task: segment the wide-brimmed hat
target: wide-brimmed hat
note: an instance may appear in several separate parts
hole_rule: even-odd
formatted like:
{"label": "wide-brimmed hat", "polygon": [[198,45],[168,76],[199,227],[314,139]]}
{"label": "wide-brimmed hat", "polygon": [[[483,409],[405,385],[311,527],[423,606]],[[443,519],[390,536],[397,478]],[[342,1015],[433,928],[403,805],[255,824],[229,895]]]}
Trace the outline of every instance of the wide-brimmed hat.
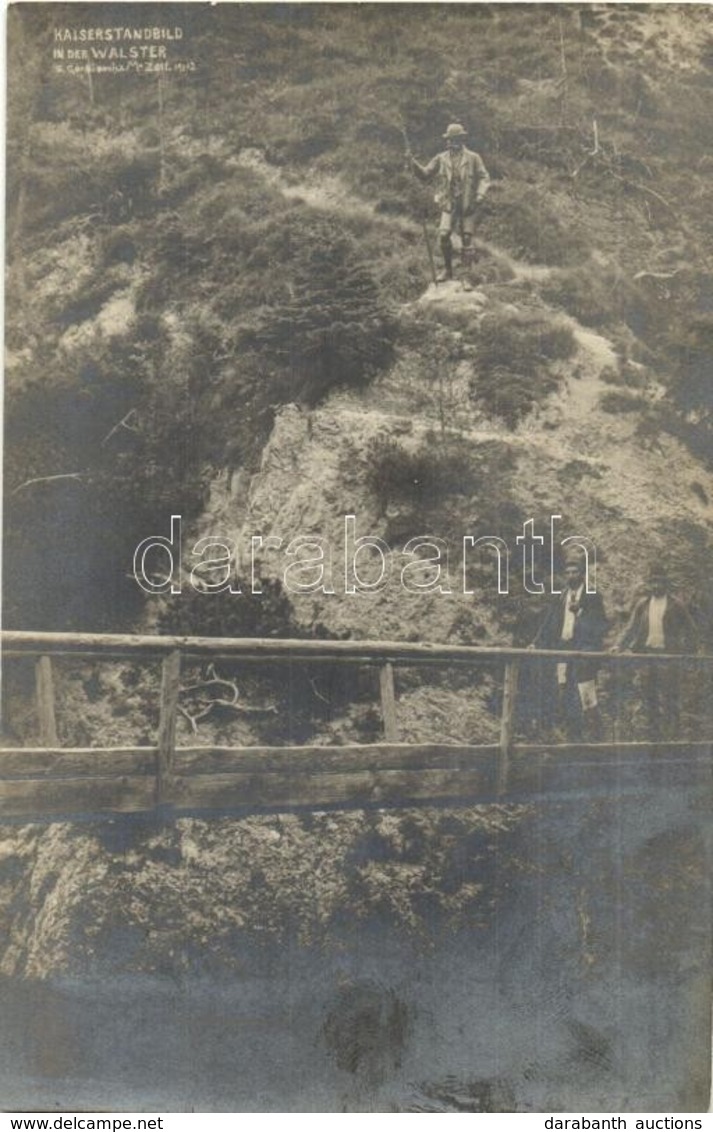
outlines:
{"label": "wide-brimmed hat", "polygon": [[457,123],[452,123],[448,125],[447,129],[443,135],[444,139],[450,139],[467,136],[467,132],[461,124]]}

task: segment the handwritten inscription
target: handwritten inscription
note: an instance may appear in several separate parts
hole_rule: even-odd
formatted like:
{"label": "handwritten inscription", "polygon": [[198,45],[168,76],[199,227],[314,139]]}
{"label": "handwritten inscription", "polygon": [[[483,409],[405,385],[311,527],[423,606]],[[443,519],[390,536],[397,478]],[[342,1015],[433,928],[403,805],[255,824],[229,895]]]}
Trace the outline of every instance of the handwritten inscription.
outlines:
{"label": "handwritten inscription", "polygon": [[79,27],[57,27],[53,29],[52,66],[54,73],[80,74],[85,73],[159,73],[163,72],[188,73],[196,70],[196,64],[182,53],[184,34],[182,27],[144,27],[124,26],[98,27],[83,26]]}

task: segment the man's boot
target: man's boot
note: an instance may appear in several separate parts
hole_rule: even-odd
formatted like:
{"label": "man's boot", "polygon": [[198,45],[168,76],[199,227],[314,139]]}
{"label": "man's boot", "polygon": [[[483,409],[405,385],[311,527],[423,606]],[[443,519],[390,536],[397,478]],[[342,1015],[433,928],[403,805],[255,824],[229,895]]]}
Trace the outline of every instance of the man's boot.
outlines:
{"label": "man's boot", "polygon": [[452,280],[453,276],[452,263],[452,247],[450,235],[446,235],[440,237],[440,246],[445,268],[439,274],[437,278],[437,282]]}
{"label": "man's boot", "polygon": [[461,264],[462,274],[461,285],[464,291],[473,291],[473,285],[470,276],[472,269],[476,259],[476,253],[470,242],[466,243],[465,236],[461,254]]}
{"label": "man's boot", "polygon": [[564,726],[566,739],[568,743],[578,743],[582,741],[583,737],[583,728],[584,722],[582,714],[576,714],[570,710],[570,714],[565,717]]}
{"label": "man's boot", "polygon": [[601,742],[603,738],[603,730],[601,714],[598,706],[584,711],[584,723],[583,734],[586,741],[596,743]]}

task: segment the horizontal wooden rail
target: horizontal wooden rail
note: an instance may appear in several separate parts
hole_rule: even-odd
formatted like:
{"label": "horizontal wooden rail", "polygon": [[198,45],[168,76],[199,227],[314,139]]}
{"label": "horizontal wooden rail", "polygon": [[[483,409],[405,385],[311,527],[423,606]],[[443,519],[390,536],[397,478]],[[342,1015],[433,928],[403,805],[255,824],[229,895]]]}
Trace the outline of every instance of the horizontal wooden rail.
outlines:
{"label": "horizontal wooden rail", "polygon": [[[192,637],[4,631],[0,636],[4,656],[35,659],[38,746],[0,749],[0,819],[50,817],[58,814],[149,811],[157,806],[177,812],[270,807],[431,803],[448,799],[479,800],[517,792],[605,788],[607,781],[632,786],[637,770],[644,770],[649,780],[664,787],[687,776],[697,782],[710,772],[710,742],[658,742],[537,744],[517,742],[516,707],[519,674],[530,663],[596,659],[603,665],[664,663],[710,665],[713,656],[652,653],[643,654],[449,645],[406,642]],[[181,690],[181,661],[192,658],[250,664],[257,662],[320,662],[378,666],[384,742],[371,745],[272,747],[176,746],[176,728]],[[55,716],[53,659],[63,657],[162,661],[158,732],[155,745],[117,748],[61,748]],[[504,673],[499,742],[459,745],[399,743],[398,699],[394,668],[398,665],[494,665]]]}
{"label": "horizontal wooden rail", "polygon": [[55,655],[68,654],[115,657],[138,656],[162,656],[178,650],[185,657],[202,657],[252,661],[343,661],[351,663],[385,662],[442,664],[475,663],[491,660],[505,661],[520,658],[531,660],[542,658],[556,660],[597,659],[605,663],[642,663],[679,662],[713,664],[713,655],[560,650],[547,650],[501,646],[472,646],[390,641],[239,638],[73,633],[52,633],[5,630],[0,633],[0,644],[5,655]]}
{"label": "horizontal wooden rail", "polygon": [[[481,744],[395,743],[384,742],[375,744],[352,744],[330,747],[311,745],[288,747],[256,746],[242,747],[220,745],[175,747],[175,776],[227,772],[284,772],[288,768],[297,773],[376,769],[436,769],[443,766],[453,769],[463,766],[475,755],[500,752],[499,743]],[[114,773],[118,776],[156,774],[156,747],[142,746],[78,748],[38,747],[0,748],[0,776],[2,780],[100,776]],[[657,757],[661,749],[672,752],[711,752],[711,742],[682,740],[659,743],[638,740],[623,742],[588,742],[559,745],[529,742],[518,743],[514,749],[516,759],[538,755],[554,758],[557,752],[566,750],[568,756],[593,756],[614,751],[623,756],[651,753]]]}
{"label": "horizontal wooden rail", "polygon": [[[250,748],[198,747],[175,750],[175,775],[163,782],[162,804],[176,813],[333,806],[402,806],[451,802],[471,803],[502,798],[499,746],[381,744],[338,747]],[[56,815],[146,812],[156,807],[156,748],[124,748],[48,750],[39,748],[0,750],[0,819],[50,819]],[[671,743],[665,756],[653,751],[647,743],[573,745],[555,749],[532,745],[516,751],[509,764],[508,796],[555,795],[585,789],[608,791],[639,787],[644,776],[647,786],[709,785],[711,776],[710,743]]]}

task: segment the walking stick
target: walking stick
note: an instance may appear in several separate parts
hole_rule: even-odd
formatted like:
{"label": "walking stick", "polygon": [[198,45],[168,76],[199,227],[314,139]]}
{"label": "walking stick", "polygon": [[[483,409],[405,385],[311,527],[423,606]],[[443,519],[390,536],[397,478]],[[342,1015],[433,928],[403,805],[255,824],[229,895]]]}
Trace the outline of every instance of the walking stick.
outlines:
{"label": "walking stick", "polygon": [[433,284],[437,287],[438,281],[431,240],[428,231],[427,223],[425,219],[423,219],[422,224],[425,242],[427,248]]}
{"label": "walking stick", "polygon": [[[438,285],[437,273],[431,240],[428,232],[427,221],[423,217],[422,224],[423,234],[427,250],[432,280],[434,287]],[[405,155],[410,168],[410,164],[412,152],[407,132],[403,123],[400,128],[404,140],[406,151]]]}

